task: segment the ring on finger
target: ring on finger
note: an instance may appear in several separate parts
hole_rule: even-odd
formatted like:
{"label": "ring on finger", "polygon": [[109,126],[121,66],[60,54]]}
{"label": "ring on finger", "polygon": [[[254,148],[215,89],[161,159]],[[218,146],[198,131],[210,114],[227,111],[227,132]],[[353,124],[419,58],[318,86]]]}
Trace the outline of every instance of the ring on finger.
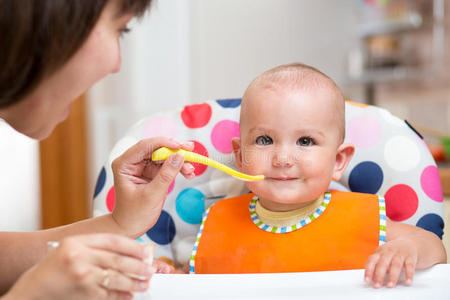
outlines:
{"label": "ring on finger", "polygon": [[47,244],[47,252],[49,253],[53,251],[57,248],[58,248],[60,244],[59,241],[48,241]]}
{"label": "ring on finger", "polygon": [[104,288],[108,288],[110,283],[110,277],[109,270],[105,269],[102,272],[103,279],[101,283],[101,284]]}

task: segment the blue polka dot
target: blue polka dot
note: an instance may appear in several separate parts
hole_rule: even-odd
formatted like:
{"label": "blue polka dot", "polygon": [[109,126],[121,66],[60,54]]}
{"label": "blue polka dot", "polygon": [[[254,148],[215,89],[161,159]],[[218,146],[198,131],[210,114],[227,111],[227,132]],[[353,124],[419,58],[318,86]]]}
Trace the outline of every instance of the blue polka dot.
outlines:
{"label": "blue polka dot", "polygon": [[144,241],[142,237],[139,237],[135,240],[141,243],[144,243]]}
{"label": "blue polka dot", "polygon": [[172,218],[166,211],[162,210],[159,218],[155,225],[151,229],[146,232],[147,236],[153,241],[158,244],[163,245],[169,244],[174,239],[176,232],[175,224]]}
{"label": "blue polka dot", "polygon": [[176,199],[176,211],[180,218],[187,223],[192,224],[201,224],[202,218],[205,208],[205,203],[204,201],[205,197],[203,193],[196,189],[192,188],[187,188],[179,193]]}
{"label": "blue polka dot", "polygon": [[95,187],[94,198],[101,192],[105,184],[106,180],[106,171],[104,167],[103,167],[98,177],[97,182]]}
{"label": "blue polka dot", "polygon": [[436,234],[438,237],[442,239],[444,224],[444,222],[442,218],[438,215],[437,214],[429,213],[420,218],[416,225],[416,226],[432,232]]}
{"label": "blue polka dot", "polygon": [[226,108],[234,108],[240,106],[241,102],[241,99],[239,98],[235,98],[237,99],[225,99],[217,100],[217,103],[223,107]]}
{"label": "blue polka dot", "polygon": [[381,168],[374,162],[369,161],[365,161],[360,163],[354,167],[350,174],[349,179],[349,187],[351,191],[356,192],[376,194],[382,184],[383,180],[383,172]]}

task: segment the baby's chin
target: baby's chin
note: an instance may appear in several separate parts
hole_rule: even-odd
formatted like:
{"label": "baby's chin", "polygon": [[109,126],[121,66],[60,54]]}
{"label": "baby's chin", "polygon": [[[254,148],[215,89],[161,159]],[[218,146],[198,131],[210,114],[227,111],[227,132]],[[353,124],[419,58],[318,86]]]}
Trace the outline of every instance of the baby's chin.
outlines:
{"label": "baby's chin", "polygon": [[257,194],[259,193],[252,191],[261,198],[263,198],[275,204],[285,205],[306,204],[307,204],[316,200],[316,198],[307,197],[306,195],[301,195],[301,194],[290,191],[281,191],[276,193],[265,193],[261,192],[261,194]]}

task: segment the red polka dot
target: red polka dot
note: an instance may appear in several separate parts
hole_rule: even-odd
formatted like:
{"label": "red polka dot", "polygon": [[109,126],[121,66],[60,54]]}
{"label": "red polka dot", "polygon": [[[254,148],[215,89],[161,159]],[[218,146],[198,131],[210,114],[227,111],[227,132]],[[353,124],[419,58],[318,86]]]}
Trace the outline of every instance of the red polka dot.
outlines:
{"label": "red polka dot", "polygon": [[393,185],[385,194],[386,206],[386,213],[389,218],[394,221],[403,221],[409,218],[414,215],[417,210],[418,206],[418,197],[416,193],[412,188],[407,185],[403,184]]}
{"label": "red polka dot", "polygon": [[107,195],[106,200],[106,204],[108,211],[112,212],[114,208],[115,202],[115,190],[113,185],[108,192]]}
{"label": "red polka dot", "polygon": [[204,126],[210,121],[212,113],[212,109],[210,105],[206,103],[197,104],[185,106],[182,112],[181,111],[181,116],[182,120],[187,127],[192,128],[199,128]]}
{"label": "red polka dot", "polygon": [[[197,153],[204,156],[209,157],[209,155],[207,150],[200,142],[193,140],[192,141],[194,144],[194,148],[193,152]],[[208,166],[203,164],[197,163],[191,163],[195,169],[194,172],[196,176],[198,176],[202,174],[206,171],[207,167]]]}

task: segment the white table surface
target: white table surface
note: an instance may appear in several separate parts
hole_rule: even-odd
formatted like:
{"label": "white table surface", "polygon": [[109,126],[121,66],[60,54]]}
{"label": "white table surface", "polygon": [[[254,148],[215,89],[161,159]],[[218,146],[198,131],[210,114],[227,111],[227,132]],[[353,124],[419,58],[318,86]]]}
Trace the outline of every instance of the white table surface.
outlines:
{"label": "white table surface", "polygon": [[434,300],[439,299],[450,299],[450,264],[441,264],[426,270],[416,272],[412,286],[407,286],[401,283],[396,288],[390,289],[384,287],[380,289],[375,289],[363,282],[364,270],[357,270],[322,272],[294,273],[213,275],[157,274],[152,278],[149,289],[146,293],[136,294],[134,299],[146,300],[175,299],[278,299],[370,299],[378,299],[382,300],[391,299],[399,300],[408,299]]}

